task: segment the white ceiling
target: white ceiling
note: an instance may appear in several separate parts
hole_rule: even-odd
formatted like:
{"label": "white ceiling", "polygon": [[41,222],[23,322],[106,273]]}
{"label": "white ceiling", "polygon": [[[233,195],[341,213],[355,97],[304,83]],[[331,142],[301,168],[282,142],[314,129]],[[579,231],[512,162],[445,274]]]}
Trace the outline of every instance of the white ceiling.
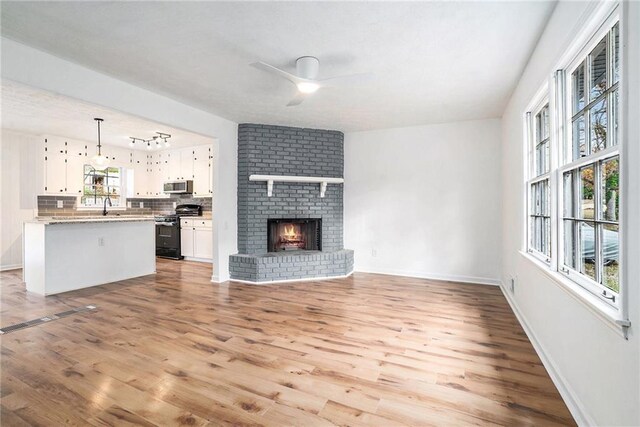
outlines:
{"label": "white ceiling", "polygon": [[[2,1],[2,35],[187,103],[237,122],[252,122],[337,129],[351,131],[476,119],[500,117],[511,93],[555,5],[553,1],[473,2],[26,2]],[[296,91],[291,83],[248,66],[252,62],[259,60],[294,71],[296,57],[312,54],[321,60],[320,78],[352,73],[373,72],[376,78],[368,85],[341,89],[323,89],[298,107],[284,107]]]}
{"label": "white ceiling", "polygon": [[[9,81],[4,80],[0,83],[2,128],[41,135],[58,136],[94,143],[97,141],[97,126],[93,118],[98,117],[105,119],[101,126],[101,141],[105,144],[129,147],[130,136],[149,140],[159,131],[173,136],[169,139],[172,148],[211,144],[213,139],[201,135],[170,127],[64,96],[43,91]],[[142,142],[136,142],[135,149],[147,149]]]}

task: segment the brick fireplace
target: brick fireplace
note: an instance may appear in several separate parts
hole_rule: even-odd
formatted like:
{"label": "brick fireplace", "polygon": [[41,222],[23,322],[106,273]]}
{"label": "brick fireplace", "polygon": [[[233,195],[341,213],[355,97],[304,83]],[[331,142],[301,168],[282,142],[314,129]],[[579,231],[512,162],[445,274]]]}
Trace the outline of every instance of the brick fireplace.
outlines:
{"label": "brick fireplace", "polygon": [[[250,177],[258,175],[272,176],[342,178],[344,165],[343,134],[337,131],[254,124],[240,124],[238,130],[238,247],[239,253],[230,257],[230,270],[232,279],[253,282],[263,282],[343,276],[350,274],[353,268],[353,251],[343,249],[343,184],[329,183],[322,192],[320,183],[302,182],[275,182],[251,181]],[[272,189],[269,197],[269,185]]]}

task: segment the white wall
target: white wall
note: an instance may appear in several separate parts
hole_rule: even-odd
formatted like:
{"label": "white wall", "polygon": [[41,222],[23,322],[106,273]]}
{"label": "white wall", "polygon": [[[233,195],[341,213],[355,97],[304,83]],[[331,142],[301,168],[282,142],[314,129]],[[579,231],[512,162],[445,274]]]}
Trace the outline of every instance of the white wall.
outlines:
{"label": "white wall", "polygon": [[500,198],[500,120],[494,119],[351,133],[345,134],[345,190],[344,197],[345,247],[355,250],[355,270],[451,280],[497,284],[500,273],[501,217]]}
{"label": "white wall", "polygon": [[626,221],[623,230],[626,244],[623,255],[622,268],[629,287],[629,317],[632,323],[628,340],[589,309],[587,305],[573,297],[519,252],[523,245],[524,210],[523,117],[528,104],[546,79],[551,84],[551,77],[568,46],[574,38],[573,33],[584,25],[595,9],[592,4],[577,2],[559,2],[517,87],[502,118],[503,250],[503,284],[511,277],[517,277],[516,291],[512,298],[513,303],[566,402],[579,423],[605,426],[624,425],[640,425],[640,409],[639,339],[635,331],[640,325],[640,301],[638,289],[640,282],[640,189],[639,106],[640,94],[640,2],[629,2],[624,5],[628,12],[624,24],[629,33],[625,34],[628,44],[622,48],[626,64],[623,80],[624,95],[630,103],[627,110],[625,150],[627,164],[623,184],[628,190],[623,210]]}
{"label": "white wall", "polygon": [[37,169],[35,160],[41,153],[37,136],[2,129],[0,139],[0,270],[22,267],[22,222],[31,219],[37,214],[37,191],[42,178],[42,171]]}
{"label": "white wall", "polygon": [[2,77],[23,84],[68,96],[171,126],[214,137],[213,245],[214,251],[213,270],[213,280],[222,281],[229,279],[228,259],[230,254],[237,253],[237,124],[167,97],[108,76],[8,39],[1,38]]}

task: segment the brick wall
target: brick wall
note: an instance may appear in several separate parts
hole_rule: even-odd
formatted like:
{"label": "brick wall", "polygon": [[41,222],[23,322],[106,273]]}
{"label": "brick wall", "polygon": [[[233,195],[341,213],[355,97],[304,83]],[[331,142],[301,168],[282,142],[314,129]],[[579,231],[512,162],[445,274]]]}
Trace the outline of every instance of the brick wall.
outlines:
{"label": "brick wall", "polygon": [[263,182],[249,182],[249,176],[254,174],[332,177],[343,177],[344,160],[343,133],[338,131],[301,128],[254,124],[240,124],[238,131],[238,249],[240,254],[258,254],[267,252],[267,218],[322,218],[322,251],[334,251],[343,249],[343,184],[329,184],[324,198],[320,197],[320,184],[274,183],[273,196],[267,197],[267,184]]}

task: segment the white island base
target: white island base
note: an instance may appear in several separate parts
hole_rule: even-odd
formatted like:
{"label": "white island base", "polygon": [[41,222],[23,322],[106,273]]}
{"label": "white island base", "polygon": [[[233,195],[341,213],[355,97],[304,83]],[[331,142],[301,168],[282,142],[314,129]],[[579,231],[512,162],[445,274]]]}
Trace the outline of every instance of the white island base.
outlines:
{"label": "white island base", "polygon": [[114,218],[113,219],[61,220],[35,220],[24,223],[24,280],[28,291],[43,295],[50,295],[156,273],[155,246],[155,227],[153,218]]}

